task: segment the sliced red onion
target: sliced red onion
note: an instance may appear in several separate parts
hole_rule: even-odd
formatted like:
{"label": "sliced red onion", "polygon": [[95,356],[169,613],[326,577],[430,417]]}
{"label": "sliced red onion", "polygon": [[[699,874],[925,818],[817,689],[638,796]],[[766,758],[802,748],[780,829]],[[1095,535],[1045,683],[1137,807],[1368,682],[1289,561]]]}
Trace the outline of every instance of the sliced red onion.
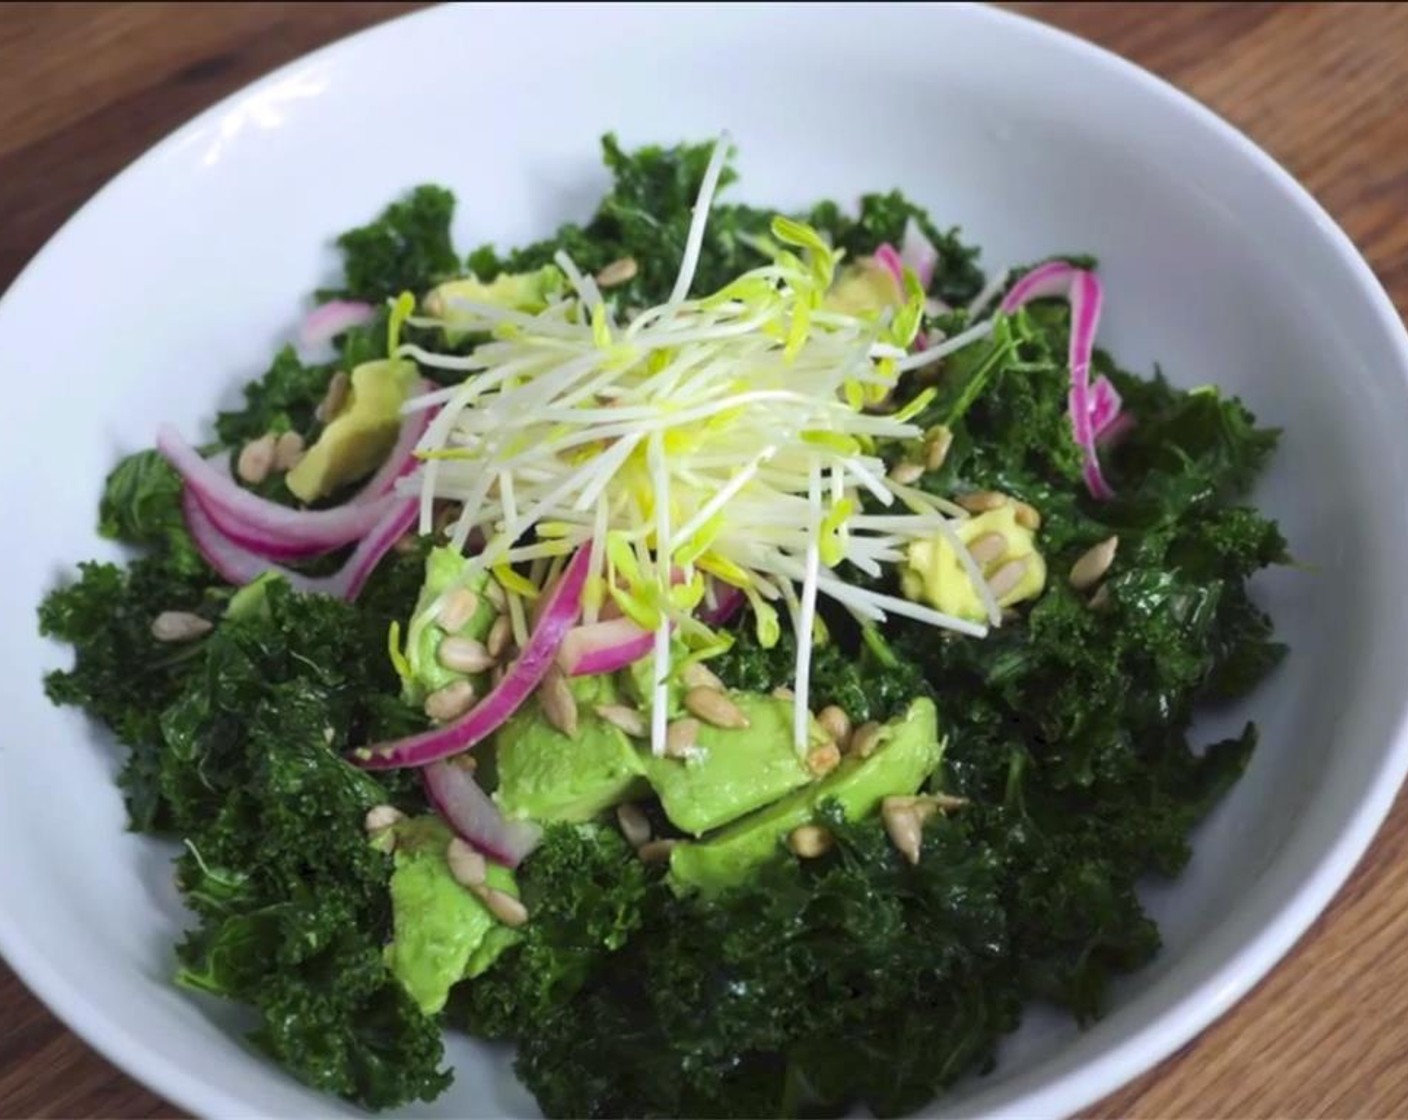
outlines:
{"label": "sliced red onion", "polygon": [[369,322],[375,317],[376,309],[371,305],[363,302],[334,300],[319,306],[304,319],[299,332],[300,342],[310,346],[326,342],[351,329]]}
{"label": "sliced red onion", "polygon": [[904,265],[898,252],[890,243],[883,243],[874,251],[873,258],[875,263],[890,273],[894,280],[898,291],[903,293],[903,277]]}
{"label": "sliced red onion", "polygon": [[926,292],[932,282],[939,260],[939,253],[937,249],[927,237],[912,216],[907,220],[903,231],[899,253],[902,263],[914,271]]}
{"label": "sliced red onion", "polygon": [[745,597],[742,591],[729,585],[715,583],[715,602],[713,606],[703,605],[696,613],[698,618],[708,626],[720,626],[728,622],[744,603]]}
{"label": "sliced red onion", "polygon": [[1095,438],[1098,445],[1103,448],[1109,448],[1116,445],[1131,431],[1137,426],[1137,420],[1132,414],[1122,412],[1113,419],[1104,429],[1096,431]]}
{"label": "sliced red onion", "polygon": [[1091,422],[1094,436],[1097,441],[1121,413],[1122,399],[1113,384],[1102,374],[1092,385],[1091,402]]}
{"label": "sliced red onion", "polygon": [[[292,508],[264,499],[237,484],[226,467],[218,466],[200,456],[171,425],[163,425],[158,434],[157,449],[179,474],[220,530],[239,544],[271,559],[296,559],[324,553],[364,537],[400,499],[388,493],[325,510],[311,511]],[[396,473],[406,468],[402,460]],[[393,474],[387,486],[398,476]]]}
{"label": "sliced red onion", "polygon": [[188,486],[182,495],[182,507],[186,525],[198,550],[215,571],[230,584],[242,586],[269,572],[278,573],[300,592],[324,594],[349,601],[355,599],[383,556],[415,522],[419,505],[413,497],[394,501],[367,533],[341,568],[329,577],[311,577],[282,567],[264,556],[245,547],[222,532]]}
{"label": "sliced red onion", "polygon": [[540,616],[521,655],[511,664],[500,683],[463,716],[453,722],[409,737],[353,750],[350,760],[363,768],[375,770],[426,766],[471,748],[492,733],[516,711],[546,675],[567,632],[574,626],[581,612],[581,601],[590,561],[590,546],[584,543],[572,557],[555,587],[543,596]]}
{"label": "sliced red onion", "polygon": [[447,759],[427,765],[424,771],[424,784],[428,799],[436,812],[455,833],[486,856],[510,868],[516,868],[541,842],[543,830],[531,822],[507,820],[492,799],[478,784],[470,771]]}
{"label": "sliced red onion", "polygon": [[568,676],[583,676],[614,672],[633,664],[649,654],[653,650],[654,634],[642,629],[628,618],[619,618],[573,627],[565,636],[556,654],[557,662]]}
{"label": "sliced red onion", "polygon": [[1056,260],[1035,268],[1014,284],[1002,301],[999,309],[1008,315],[1032,300],[1043,298],[1066,298],[1071,306],[1071,322],[1068,362],[1070,377],[1069,408],[1074,439],[1086,455],[1081,472],[1090,493],[1101,500],[1113,497],[1113,492],[1101,473],[1092,418],[1090,368],[1103,297],[1101,286],[1094,273]]}

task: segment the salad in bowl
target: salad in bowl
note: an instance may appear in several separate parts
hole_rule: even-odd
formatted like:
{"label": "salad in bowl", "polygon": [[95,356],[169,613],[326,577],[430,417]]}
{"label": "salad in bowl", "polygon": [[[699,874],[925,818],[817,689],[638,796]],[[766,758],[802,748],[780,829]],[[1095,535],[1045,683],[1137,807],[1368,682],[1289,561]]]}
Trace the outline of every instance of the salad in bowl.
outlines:
{"label": "salad in bowl", "polygon": [[728,140],[626,151],[609,135],[603,149],[614,183],[590,220],[515,251],[455,249],[450,191],[423,185],[339,240],[345,274],[210,434],[159,428],[154,445],[117,463],[101,499],[101,532],[134,548],[129,564],[88,563],[40,606],[41,629],[74,646],[73,665],[46,678],[52,700],[83,707],[121,742],[130,826],[178,840],[177,878],[192,917],[176,948],[173,983],[250,1006],[255,1044],[302,1081],[375,1110],[433,1098],[444,1089],[443,1030],[514,1043],[517,1074],[549,1115],[781,1115],[910,1111],[993,1059],[1034,1001],[1093,1020],[1111,980],[1150,961],[1160,938],[1135,889],[1145,875],[1175,876],[1190,858],[1189,832],[1247,765],[1256,730],[1207,745],[1188,739],[1194,712],[1246,696],[1285,652],[1246,587],[1252,573],[1287,559],[1284,538],[1245,498],[1277,440],[1237,399],[1126,371],[1096,345],[1105,292],[1095,261],[1077,254],[983,275],[976,250],[896,190],[789,214],[718,200],[731,178]]}

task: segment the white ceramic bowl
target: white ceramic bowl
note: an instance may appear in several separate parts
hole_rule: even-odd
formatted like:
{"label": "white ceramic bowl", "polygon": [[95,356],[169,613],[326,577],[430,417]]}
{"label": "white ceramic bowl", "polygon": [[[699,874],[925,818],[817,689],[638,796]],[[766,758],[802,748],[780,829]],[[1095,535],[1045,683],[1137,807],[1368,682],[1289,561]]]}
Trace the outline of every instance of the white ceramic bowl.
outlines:
{"label": "white ceramic bowl", "polygon": [[[1110,295],[1102,340],[1134,369],[1160,362],[1177,382],[1226,385],[1287,434],[1260,495],[1312,572],[1278,572],[1257,586],[1294,653],[1242,713],[1261,720],[1265,738],[1248,775],[1198,834],[1196,859],[1178,884],[1147,892],[1167,942],[1155,964],[1118,987],[1110,1015],[1087,1033],[1040,1014],[1005,1048],[996,1075],[968,1082],[943,1102],[944,1112],[1033,1117],[1072,1112],[1153,1064],[1227,1009],[1285,952],[1345,879],[1386,812],[1408,763],[1402,668],[1408,661],[1408,604],[1397,574],[1408,545],[1408,481],[1408,348],[1394,309],[1348,240],[1302,189],[1245,138],[1170,87],[1085,43],[993,9],[714,5],[606,9],[450,7],[403,19],[323,50],[255,84],[179,130],[111,184],[55,237],[0,303],[7,398],[0,420],[0,520],[11,532],[0,611],[8,651],[0,701],[9,722],[0,746],[0,949],[25,979],[82,1036],[152,1088],[197,1113],[223,1116],[333,1114],[343,1106],[305,1091],[238,1041],[239,1013],[172,989],[170,946],[183,921],[164,846],[124,833],[112,746],[77,715],[48,706],[38,676],[65,656],[34,636],[35,603],[74,560],[107,552],[92,535],[99,483],[119,453],[149,444],[162,417],[193,427],[265,363],[333,262],[326,241],[416,181],[444,181],[458,191],[460,244],[523,242],[585,213],[603,185],[595,138],[612,127],[629,143],[736,134],[744,196],[788,205],[898,184],[981,244],[990,267],[1064,250],[1098,253]],[[420,1115],[464,1116],[532,1112],[503,1055],[454,1041],[455,1089]]]}

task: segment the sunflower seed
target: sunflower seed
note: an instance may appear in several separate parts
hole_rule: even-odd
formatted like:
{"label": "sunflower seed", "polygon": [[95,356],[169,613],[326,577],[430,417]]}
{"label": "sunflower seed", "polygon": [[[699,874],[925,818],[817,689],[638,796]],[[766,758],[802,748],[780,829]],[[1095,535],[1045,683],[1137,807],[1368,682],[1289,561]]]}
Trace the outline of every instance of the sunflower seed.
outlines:
{"label": "sunflower seed", "polygon": [[1026,574],[1029,562],[1024,556],[1010,561],[1002,565],[987,582],[990,592],[995,599],[1000,599],[1015,589]]}
{"label": "sunflower seed", "polygon": [[907,796],[890,796],[883,801],[893,812],[913,812],[921,826],[936,815],[941,807],[938,798],[928,795],[911,795]]}
{"label": "sunflower seed", "polygon": [[830,832],[819,826],[807,824],[797,827],[787,836],[787,845],[794,854],[803,859],[815,858],[824,854],[833,846],[834,840]]}
{"label": "sunflower seed", "polygon": [[922,839],[922,826],[921,821],[913,806],[903,803],[903,799],[896,805],[896,798],[886,798],[882,804],[881,814],[885,829],[895,847],[912,865],[919,862]]}
{"label": "sunflower seed", "polygon": [[334,373],[328,384],[324,397],[314,413],[319,421],[327,423],[336,417],[346,403],[350,390],[350,379],[347,373],[340,370]]}
{"label": "sunflower seed", "polygon": [[596,275],[595,279],[598,287],[605,289],[621,285],[628,282],[638,274],[638,263],[633,257],[625,257],[616,260],[603,267]]}
{"label": "sunflower seed", "polygon": [[642,861],[649,863],[660,863],[669,861],[672,852],[679,842],[673,839],[660,839],[648,842],[640,846],[637,850],[637,854]]}
{"label": "sunflower seed", "polygon": [[460,630],[471,620],[479,607],[479,596],[467,588],[457,588],[448,595],[438,611],[437,620],[440,627],[451,634]]}
{"label": "sunflower seed", "polygon": [[446,857],[449,869],[456,882],[465,887],[470,888],[482,885],[486,880],[487,866],[484,856],[461,838],[455,837],[449,843],[446,850]]}
{"label": "sunflower seed", "polygon": [[791,700],[795,699],[795,694],[793,690],[785,686],[780,686],[773,689],[770,694],[773,698],[781,700]]}
{"label": "sunflower seed", "polygon": [[490,602],[497,610],[502,611],[506,609],[507,603],[506,593],[501,585],[494,579],[489,579],[485,585],[484,593]]}
{"label": "sunflower seed", "polygon": [[475,701],[475,690],[469,681],[457,681],[429,694],[424,703],[424,711],[431,720],[441,723],[446,723],[452,721],[469,710]]}
{"label": "sunflower seed", "polygon": [[1005,537],[1001,533],[992,532],[981,535],[968,546],[968,551],[973,560],[980,566],[986,565],[1000,558],[1006,550],[1007,544]]}
{"label": "sunflower seed", "polygon": [[690,662],[683,670],[681,676],[682,682],[687,689],[704,688],[713,689],[721,693],[726,692],[726,686],[716,675],[703,664],[699,662]]}
{"label": "sunflower seed", "polygon": [[645,738],[648,733],[648,728],[643,714],[636,709],[623,705],[606,704],[596,706],[595,712],[604,721],[616,727],[629,736],[636,738]]}
{"label": "sunflower seed", "polygon": [[616,813],[619,826],[624,837],[633,847],[639,848],[650,840],[652,831],[649,820],[639,806],[631,803],[625,803],[617,806]]}
{"label": "sunflower seed", "polygon": [[1117,536],[1112,536],[1092,547],[1080,556],[1072,566],[1069,577],[1070,585],[1078,590],[1088,590],[1106,574],[1113,562],[1119,542]]}
{"label": "sunflower seed", "polygon": [[918,463],[908,462],[899,462],[889,472],[889,478],[897,484],[908,486],[918,481],[924,475],[924,466]]}
{"label": "sunflower seed", "polygon": [[274,469],[284,473],[296,466],[303,457],[305,445],[302,435],[292,431],[288,431],[281,434],[276,441],[274,459]]}
{"label": "sunflower seed", "polygon": [[550,725],[570,738],[576,738],[578,727],[578,706],[575,698],[562,671],[555,664],[548,672],[539,688],[539,700],[544,715]]}
{"label": "sunflower seed", "polygon": [[822,709],[817,715],[817,723],[831,740],[843,751],[848,747],[852,732],[852,725],[849,715],[839,706],[831,705]]}
{"label": "sunflower seed", "polygon": [[387,803],[374,806],[368,810],[364,819],[364,828],[367,833],[374,834],[394,825],[404,818],[404,813]]}
{"label": "sunflower seed", "polygon": [[512,620],[507,614],[500,614],[495,619],[489,630],[486,641],[486,647],[490,655],[497,658],[503,655],[510,645],[512,640]]}
{"label": "sunflower seed", "polygon": [[1041,515],[1033,506],[1023,501],[1013,499],[1013,504],[1015,511],[1014,519],[1018,525],[1034,532],[1040,528],[1042,523]]}
{"label": "sunflower seed", "polygon": [[992,491],[977,491],[960,496],[955,500],[958,505],[971,513],[978,513],[989,512],[1000,508],[1010,501],[1006,495]]}
{"label": "sunflower seed", "polygon": [[491,668],[497,660],[485,649],[484,645],[475,639],[457,636],[448,636],[441,641],[437,650],[437,659],[442,666],[450,671],[471,674],[479,673]]}
{"label": "sunflower seed", "polygon": [[1099,611],[1106,609],[1109,605],[1111,597],[1108,584],[1102,584],[1096,590],[1089,600],[1088,605],[1091,609]]}
{"label": "sunflower seed", "polygon": [[503,924],[515,928],[522,926],[528,921],[529,915],[523,903],[506,892],[493,888],[480,887],[475,893],[494,917]]}
{"label": "sunflower seed", "polygon": [[664,752],[667,757],[680,759],[687,758],[695,749],[701,724],[695,719],[685,718],[671,722],[667,729]]}
{"label": "sunflower seed", "polygon": [[811,750],[806,757],[806,764],[809,771],[818,778],[822,777],[834,770],[839,764],[841,757],[841,751],[835,743],[827,742]]}
{"label": "sunflower seed", "polygon": [[246,444],[238,456],[236,468],[238,476],[244,481],[257,486],[265,480],[274,464],[276,448],[276,438],[272,433],[268,433]]}
{"label": "sunflower seed", "polygon": [[951,448],[953,440],[953,433],[947,426],[938,425],[927,433],[924,445],[924,465],[927,470],[934,471],[941,469]]}
{"label": "sunflower seed", "polygon": [[853,733],[848,744],[850,753],[854,754],[865,759],[871,755],[879,744],[882,728],[878,722],[870,721],[859,726]]}
{"label": "sunflower seed", "polygon": [[151,634],[159,642],[183,642],[192,640],[210,632],[213,628],[212,622],[194,613],[181,611],[162,611],[153,621],[150,628]]}
{"label": "sunflower seed", "polygon": [[711,687],[696,687],[689,690],[683,698],[683,706],[693,715],[716,727],[727,729],[744,729],[751,725],[742,711],[723,693]]}

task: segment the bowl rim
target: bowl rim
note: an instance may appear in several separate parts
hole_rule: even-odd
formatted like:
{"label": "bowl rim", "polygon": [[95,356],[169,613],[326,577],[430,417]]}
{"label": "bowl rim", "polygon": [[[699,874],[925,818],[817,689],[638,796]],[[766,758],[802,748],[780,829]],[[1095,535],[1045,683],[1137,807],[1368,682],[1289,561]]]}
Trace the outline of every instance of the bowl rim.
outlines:
{"label": "bowl rim", "polygon": [[[1281,961],[1328,906],[1360,862],[1389,813],[1408,772],[1408,708],[1402,708],[1365,797],[1340,827],[1293,893],[1201,983],[1176,1000],[1154,1019],[1114,1042],[1103,1054],[1054,1076],[988,1115],[1012,1118],[1069,1114],[1089,1106],[1151,1069],[1222,1017]],[[1408,381],[1408,331],[1387,292],[1353,241],[1308,190],[1258,144],[1204,104],[1148,69],[1077,35],[1018,12],[970,2],[961,4],[968,18],[998,24],[1111,71],[1185,114],[1254,166],[1274,190],[1311,222],[1345,266],[1396,356],[1399,376]],[[155,1043],[128,1031],[119,1018],[90,1002],[86,995],[4,909],[0,907],[0,957],[57,1018],[107,1060],[152,1091],[194,1114],[247,1115],[248,1105],[170,1060]],[[177,126],[111,178],[43,244],[0,297],[0,332],[8,324],[9,310],[58,248],[81,233],[92,213],[101,211],[124,183],[147,172],[199,130],[218,121],[242,103],[309,66],[329,61],[361,42],[390,33],[390,29],[448,18],[456,5],[435,5],[387,19],[337,38],[245,84]]]}

